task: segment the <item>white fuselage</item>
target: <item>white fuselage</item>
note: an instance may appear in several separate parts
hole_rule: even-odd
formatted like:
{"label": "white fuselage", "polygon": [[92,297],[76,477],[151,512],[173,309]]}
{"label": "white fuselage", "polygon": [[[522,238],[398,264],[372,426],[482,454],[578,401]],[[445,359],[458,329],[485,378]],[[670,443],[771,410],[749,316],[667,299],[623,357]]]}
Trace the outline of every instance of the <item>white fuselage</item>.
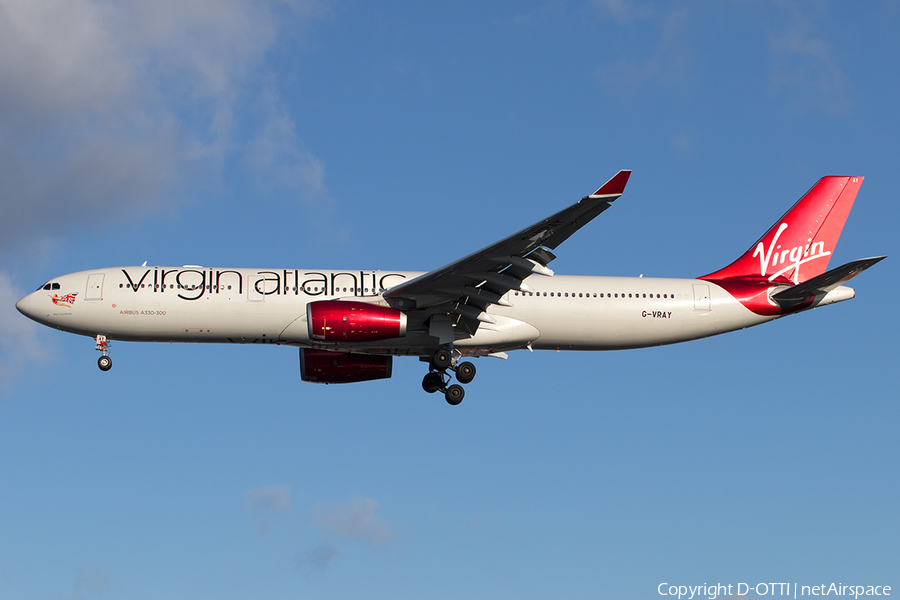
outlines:
{"label": "white fuselage", "polygon": [[[51,280],[60,287],[52,290],[41,289],[23,298],[16,306],[35,320],[57,329],[87,336],[105,335],[110,340],[230,343],[272,343],[367,353],[421,355],[437,343],[421,322],[412,322],[403,338],[346,345],[310,341],[306,319],[307,304],[318,300],[341,299],[384,304],[381,293],[422,273],[393,271],[342,271],[290,269],[222,269],[186,266],[182,267],[121,267],[75,273]],[[464,354],[481,355],[528,347],[535,349],[610,350],[670,344],[741,329],[777,318],[753,313],[722,288],[708,281],[693,279],[531,275],[526,281],[534,293],[510,291],[502,298],[512,306],[491,305],[487,311],[496,323],[481,323],[474,336],[458,336],[453,345]]]}

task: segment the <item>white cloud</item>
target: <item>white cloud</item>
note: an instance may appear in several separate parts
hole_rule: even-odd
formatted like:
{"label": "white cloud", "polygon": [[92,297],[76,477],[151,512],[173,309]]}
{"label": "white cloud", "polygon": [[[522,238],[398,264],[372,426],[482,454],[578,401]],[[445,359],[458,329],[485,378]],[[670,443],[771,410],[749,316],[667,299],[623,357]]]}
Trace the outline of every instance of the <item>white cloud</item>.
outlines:
{"label": "white cloud", "polygon": [[[110,98],[120,98],[131,86],[131,69],[121,51],[121,45],[109,27],[109,11],[91,0],[73,0],[65,2],[18,2],[14,0],[1,0],[0,5],[0,75],[4,84],[0,93],[0,106],[6,116],[11,112],[18,118],[26,117],[25,126],[36,126],[36,120],[57,112],[61,118],[87,109],[94,110],[107,108]],[[24,124],[4,117],[2,124],[4,128]]]}
{"label": "white cloud", "polygon": [[106,577],[101,571],[91,568],[79,568],[77,578],[74,587],[74,593],[73,598],[78,599],[86,598],[86,594],[94,595],[103,593],[107,590],[108,582]]}
{"label": "white cloud", "polygon": [[298,570],[310,567],[318,569],[324,569],[339,553],[338,548],[331,544],[327,543],[318,546],[308,551],[298,552],[295,558],[295,564]]}
{"label": "white cloud", "polygon": [[0,272],[0,392],[4,392],[16,376],[20,373],[25,362],[31,360],[42,360],[47,358],[49,351],[38,339],[37,334],[38,326],[33,322],[22,315],[15,309],[15,304],[26,292],[15,287],[6,273]]}
{"label": "white cloud", "polygon": [[342,504],[334,505],[321,505],[314,510],[314,517],[318,525],[323,531],[345,537],[356,542],[373,545],[383,545],[393,541],[394,537],[387,524],[374,514],[380,504],[374,499],[359,497]]}
{"label": "white cloud", "polygon": [[793,4],[786,4],[788,17],[778,22],[787,24],[787,29],[769,36],[769,47],[772,58],[772,69],[770,79],[770,90],[773,95],[785,93],[792,95],[798,102],[798,106],[814,106],[829,114],[841,116],[851,113],[854,108],[849,96],[850,84],[840,67],[839,61],[828,43],[813,32],[814,26],[810,14],[800,10]]}
{"label": "white cloud", "polygon": [[296,126],[281,96],[273,86],[267,86],[261,94],[258,103],[258,109],[262,116],[262,123],[256,134],[246,145],[243,159],[259,177],[283,187],[296,188],[301,187],[310,192],[318,193],[324,191],[324,165],[305,148],[295,132]]}
{"label": "white cloud", "polygon": [[394,542],[395,536],[388,525],[375,514],[380,504],[372,498],[357,497],[340,504],[316,504],[310,512],[311,523],[297,523],[292,521],[293,506],[290,500],[290,489],[284,486],[268,486],[248,490],[244,495],[244,509],[259,534],[263,537],[274,533],[276,545],[274,549],[279,556],[279,564],[284,564],[285,539],[297,539],[297,531],[316,529],[321,542],[311,548],[294,552],[291,560],[297,571],[323,570],[341,554],[338,543],[349,541],[364,545],[381,546]]}
{"label": "white cloud", "polygon": [[276,518],[289,516],[291,512],[291,506],[289,498],[289,488],[282,486],[275,487],[262,487],[249,490],[244,495],[244,506],[260,535],[265,535],[270,533],[272,529],[271,521]]}
{"label": "white cloud", "polygon": [[627,23],[645,17],[652,17],[655,13],[655,9],[649,5],[631,0],[594,0],[594,5],[597,7],[601,14],[610,16],[620,24]]}
{"label": "white cloud", "polygon": [[[240,147],[247,128],[236,125],[237,110],[265,86],[264,57],[284,33],[286,18],[292,30],[328,12],[325,3],[234,0],[162,0],[150,3],[134,0],[111,4],[97,0],[50,0],[43,2],[0,1],[0,196],[4,204],[4,217],[0,223],[0,251],[41,234],[172,206],[190,174],[221,171],[223,158]],[[284,155],[270,161],[277,169],[295,170],[291,184],[321,190],[322,164],[301,144],[288,114],[271,152]],[[268,122],[254,139],[278,134]]]}
{"label": "white cloud", "polygon": [[662,14],[653,7],[617,0],[599,0],[595,3],[601,10],[601,14],[611,17],[621,25],[630,25],[639,20],[650,21],[659,34],[659,42],[650,46],[650,54],[643,58],[622,59],[599,69],[597,73],[599,82],[613,94],[626,101],[641,88],[649,84],[673,88],[682,87],[690,81],[688,44],[685,32],[689,14],[686,8],[677,6]]}
{"label": "white cloud", "polygon": [[119,16],[124,26],[136,25],[134,32],[137,37],[134,42],[138,49],[153,49],[152,56],[143,52],[140,60],[156,62],[147,69],[164,77],[181,72],[191,78],[183,82],[195,97],[214,96],[224,93],[235,93],[235,81],[241,79],[251,65],[260,58],[275,40],[278,27],[272,3],[250,3],[243,0],[157,0],[153,2],[134,2]]}

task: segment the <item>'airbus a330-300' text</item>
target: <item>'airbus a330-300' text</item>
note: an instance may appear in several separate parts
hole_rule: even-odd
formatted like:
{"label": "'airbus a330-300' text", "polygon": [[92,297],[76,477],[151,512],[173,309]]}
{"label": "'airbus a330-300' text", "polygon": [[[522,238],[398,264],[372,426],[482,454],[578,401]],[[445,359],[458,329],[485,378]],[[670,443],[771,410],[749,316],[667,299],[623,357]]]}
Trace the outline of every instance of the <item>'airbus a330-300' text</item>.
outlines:
{"label": "'airbus a330-300' text", "polygon": [[19,311],[43,325],[94,338],[101,370],[111,369],[110,340],[136,341],[281,344],[299,347],[301,379],[321,383],[347,383],[391,377],[392,356],[417,356],[429,366],[421,386],[429,393],[441,391],[450,404],[459,404],[477,369],[468,357],[494,356],[504,358],[510,350],[614,350],[673,344],[745,328],[791,314],[855,297],[845,282],[885,257],[863,258],[827,271],[828,262],[864,178],[832,175],[821,179],[745,253],[727,267],[695,279],[559,276],[548,267],[558,246],[621,197],[631,172],[623,169],[591,195],[545,219],[468,256],[427,273],[398,271],[173,267],[121,267],[90,270],[54,278],[16,303]]}

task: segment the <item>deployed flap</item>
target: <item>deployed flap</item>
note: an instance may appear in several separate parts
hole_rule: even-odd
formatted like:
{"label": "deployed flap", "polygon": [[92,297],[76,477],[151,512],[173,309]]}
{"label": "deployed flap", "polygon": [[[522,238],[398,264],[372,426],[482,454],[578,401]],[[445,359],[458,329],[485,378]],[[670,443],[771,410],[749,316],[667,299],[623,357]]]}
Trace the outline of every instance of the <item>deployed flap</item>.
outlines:
{"label": "deployed flap", "polygon": [[418,308],[451,302],[455,304],[447,312],[455,313],[473,324],[479,322],[476,313],[481,313],[491,304],[497,304],[499,298],[511,290],[531,291],[522,281],[534,273],[549,276],[553,274],[545,265],[555,256],[541,247],[554,249],[579,229],[608,208],[623,192],[631,172],[623,169],[591,195],[539,222],[472,254],[396,286],[384,293],[384,298],[410,298],[415,300]]}
{"label": "deployed flap", "polygon": [[887,257],[885,256],[876,257],[856,260],[831,270],[797,285],[790,287],[773,294],[772,298],[780,304],[804,301],[814,296],[823,295],[836,288],[865,270]]}
{"label": "deployed flap", "polygon": [[433,337],[437,337],[441,345],[454,342],[454,333],[450,317],[447,315],[439,314],[431,317],[429,324],[429,335]]}

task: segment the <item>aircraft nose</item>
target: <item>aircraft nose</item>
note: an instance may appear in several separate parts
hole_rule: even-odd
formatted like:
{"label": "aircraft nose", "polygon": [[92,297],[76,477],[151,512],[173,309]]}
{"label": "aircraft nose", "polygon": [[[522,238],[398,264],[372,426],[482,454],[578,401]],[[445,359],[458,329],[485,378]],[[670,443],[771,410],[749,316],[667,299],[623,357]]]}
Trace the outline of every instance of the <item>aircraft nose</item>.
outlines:
{"label": "aircraft nose", "polygon": [[34,293],[25,296],[16,303],[16,307],[18,311],[27,317],[34,319],[36,313],[35,308]]}

